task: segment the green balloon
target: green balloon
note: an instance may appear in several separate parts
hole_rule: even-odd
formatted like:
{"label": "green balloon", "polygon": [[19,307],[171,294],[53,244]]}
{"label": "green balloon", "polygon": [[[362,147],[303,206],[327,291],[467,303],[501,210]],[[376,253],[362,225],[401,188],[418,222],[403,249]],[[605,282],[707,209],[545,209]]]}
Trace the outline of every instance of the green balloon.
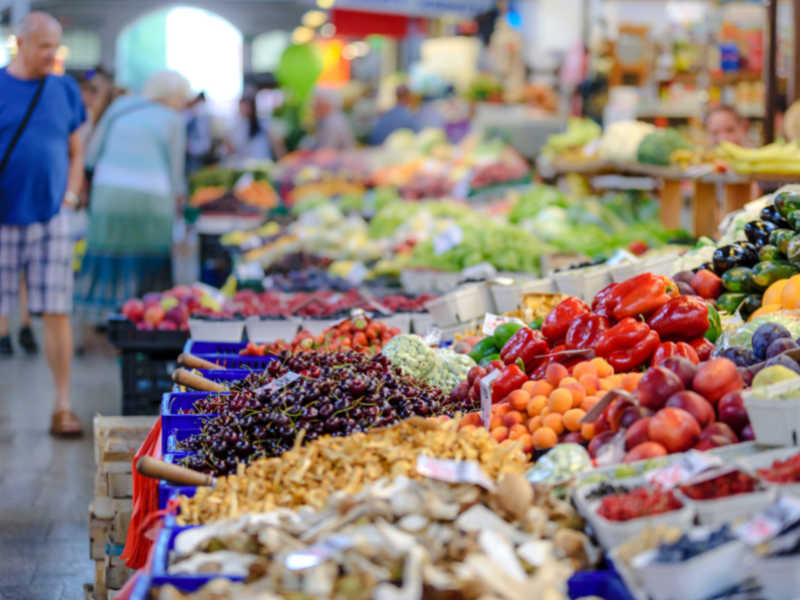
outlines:
{"label": "green balloon", "polygon": [[323,69],[323,59],[321,53],[315,44],[308,43],[300,45],[292,45],[283,52],[276,74],[277,79],[281,86],[288,88],[295,92],[301,100],[305,99],[313,88]]}

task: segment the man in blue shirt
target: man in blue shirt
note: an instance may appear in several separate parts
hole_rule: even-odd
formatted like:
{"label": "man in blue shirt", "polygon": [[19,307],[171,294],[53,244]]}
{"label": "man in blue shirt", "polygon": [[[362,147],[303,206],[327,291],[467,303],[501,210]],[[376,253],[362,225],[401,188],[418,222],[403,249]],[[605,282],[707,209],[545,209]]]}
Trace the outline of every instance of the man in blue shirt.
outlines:
{"label": "man in blue shirt", "polygon": [[28,289],[28,305],[31,313],[43,315],[45,334],[45,354],[53,375],[56,396],[50,434],[61,436],[81,435],[81,423],[72,412],[69,389],[73,343],[69,315],[71,311],[73,275],[73,246],[71,236],[71,217],[83,177],[83,152],[78,128],[86,119],[78,84],[71,78],[51,75],[61,38],[61,26],[51,15],[34,11],[25,16],[17,27],[18,54],[6,69],[0,69],[0,339],[9,336],[9,315],[17,309],[20,278],[25,273]]}
{"label": "man in blue shirt", "polygon": [[396,106],[380,116],[377,120],[370,135],[370,143],[374,145],[381,145],[391,133],[399,129],[409,129],[415,132],[419,129],[417,123],[416,117],[411,113],[408,107],[410,96],[410,90],[404,85],[399,85],[396,91]]}

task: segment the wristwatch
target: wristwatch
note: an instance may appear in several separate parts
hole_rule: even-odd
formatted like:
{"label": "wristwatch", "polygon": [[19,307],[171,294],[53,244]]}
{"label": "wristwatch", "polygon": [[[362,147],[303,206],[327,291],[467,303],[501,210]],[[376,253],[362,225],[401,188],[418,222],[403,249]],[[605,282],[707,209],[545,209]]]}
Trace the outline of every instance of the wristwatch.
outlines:
{"label": "wristwatch", "polygon": [[79,199],[77,195],[73,192],[71,190],[67,190],[64,196],[63,201],[67,204],[72,208],[77,207]]}

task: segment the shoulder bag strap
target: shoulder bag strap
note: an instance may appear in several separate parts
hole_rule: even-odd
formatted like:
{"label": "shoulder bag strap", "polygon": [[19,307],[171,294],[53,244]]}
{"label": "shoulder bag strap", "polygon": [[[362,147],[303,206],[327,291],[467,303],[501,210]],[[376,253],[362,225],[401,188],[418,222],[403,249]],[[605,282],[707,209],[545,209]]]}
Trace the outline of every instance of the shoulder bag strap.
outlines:
{"label": "shoulder bag strap", "polygon": [[25,129],[40,98],[47,79],[45,76],[41,81],[23,119],[13,137],[0,164],[0,174],[1,176],[10,158],[12,152]]}

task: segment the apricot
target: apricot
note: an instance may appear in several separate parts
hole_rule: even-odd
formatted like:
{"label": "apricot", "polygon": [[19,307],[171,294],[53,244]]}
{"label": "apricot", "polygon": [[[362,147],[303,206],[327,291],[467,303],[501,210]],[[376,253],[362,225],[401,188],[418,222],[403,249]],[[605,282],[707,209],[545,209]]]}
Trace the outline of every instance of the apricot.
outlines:
{"label": "apricot", "polygon": [[547,396],[552,392],[555,387],[545,380],[541,380],[535,382],[532,388],[529,392],[532,398],[538,395]]}
{"label": "apricot", "polygon": [[520,389],[513,392],[508,396],[508,400],[510,405],[514,410],[519,411],[525,411],[528,404],[531,399],[530,394],[526,391]]}
{"label": "apricot", "polygon": [[573,401],[571,406],[576,409],[580,404],[587,394],[585,388],[578,383],[574,383],[569,385],[566,389],[571,393]]}
{"label": "apricot", "polygon": [[490,432],[498,428],[503,426],[504,416],[499,415],[495,415],[491,417],[489,428]]}
{"label": "apricot", "polygon": [[534,381],[527,381],[522,385],[521,389],[527,392],[532,396],[534,395],[530,392],[536,384],[536,382]]}
{"label": "apricot", "polygon": [[509,429],[506,427],[499,427],[491,431],[490,435],[498,442],[502,442],[508,438],[509,433]]}
{"label": "apricot", "polygon": [[527,426],[530,433],[533,433],[542,426],[542,417],[538,416],[535,416],[528,421]]}
{"label": "apricot", "polygon": [[470,432],[474,432],[477,431],[477,427],[474,425],[469,424],[471,425],[461,426],[460,431]]}
{"label": "apricot", "polygon": [[552,413],[543,418],[542,422],[544,427],[552,429],[556,434],[560,434],[564,432],[564,427],[563,418],[561,414],[556,413]]}
{"label": "apricot", "polygon": [[588,361],[577,363],[573,369],[573,377],[578,378],[579,382],[582,376],[586,375],[590,375],[597,376],[597,369],[595,365]]}
{"label": "apricot", "polygon": [[516,424],[509,428],[509,433],[508,435],[509,439],[514,440],[521,438],[524,435],[529,435],[529,430],[525,425],[520,423],[521,424]]}
{"label": "apricot", "polygon": [[578,380],[574,377],[566,377],[561,380],[558,387],[561,388],[565,388],[569,386],[570,384],[577,383]]}
{"label": "apricot", "polygon": [[587,395],[595,395],[600,388],[600,380],[596,375],[592,374],[587,374],[581,376],[578,380],[579,384],[583,386],[586,391]]}
{"label": "apricot", "polygon": [[578,408],[573,408],[565,413],[563,416],[563,422],[566,429],[572,432],[580,430],[582,425],[579,421],[585,416],[586,412]]}
{"label": "apricot", "polygon": [[512,410],[511,406],[508,403],[504,402],[492,406],[491,411],[493,415],[498,415],[502,416],[506,414]]}
{"label": "apricot", "polygon": [[524,422],[525,418],[523,414],[519,412],[515,411],[511,411],[502,417],[503,421],[503,425],[509,428],[517,424],[520,424]]}
{"label": "apricot", "polygon": [[586,424],[582,424],[580,430],[582,435],[585,439],[590,440],[594,437],[594,423],[588,423]]}
{"label": "apricot", "polygon": [[552,363],[546,367],[546,378],[547,382],[554,386],[558,386],[561,380],[569,376],[569,372],[565,366],[557,363]]}
{"label": "apricot", "polygon": [[594,406],[600,399],[598,396],[587,396],[581,403],[579,407],[583,411],[587,412],[593,408]]}
{"label": "apricot", "polygon": [[546,406],[548,402],[548,398],[542,395],[532,398],[526,406],[526,410],[527,414],[531,417],[539,415],[542,409]]}
{"label": "apricot", "polygon": [[556,432],[547,427],[542,427],[532,434],[532,442],[535,448],[540,449],[552,448],[556,445],[558,440]]}
{"label": "apricot", "polygon": [[611,366],[604,358],[596,357],[589,362],[594,365],[597,370],[597,374],[598,378],[602,378],[607,377],[614,374],[614,370]]}
{"label": "apricot", "polygon": [[560,388],[551,392],[548,401],[548,407],[554,412],[562,414],[571,408],[573,403],[573,395],[568,389]]}
{"label": "apricot", "polygon": [[522,449],[526,454],[532,454],[534,449],[534,445],[532,440],[532,436],[530,434],[526,434],[519,437],[517,441],[521,443]]}
{"label": "apricot", "polygon": [[621,382],[621,387],[625,390],[629,392],[634,392],[643,374],[639,373],[628,373],[623,376]]}

